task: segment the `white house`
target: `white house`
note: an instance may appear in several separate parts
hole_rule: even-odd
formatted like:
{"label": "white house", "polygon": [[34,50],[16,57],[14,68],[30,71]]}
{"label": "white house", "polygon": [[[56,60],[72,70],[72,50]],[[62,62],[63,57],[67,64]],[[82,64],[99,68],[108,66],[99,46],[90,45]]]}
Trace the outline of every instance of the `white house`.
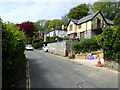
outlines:
{"label": "white house", "polygon": [[51,37],[55,36],[62,37],[69,36],[67,34],[67,30],[63,29],[60,25],[60,27],[55,28],[47,33],[46,35],[47,37]]}

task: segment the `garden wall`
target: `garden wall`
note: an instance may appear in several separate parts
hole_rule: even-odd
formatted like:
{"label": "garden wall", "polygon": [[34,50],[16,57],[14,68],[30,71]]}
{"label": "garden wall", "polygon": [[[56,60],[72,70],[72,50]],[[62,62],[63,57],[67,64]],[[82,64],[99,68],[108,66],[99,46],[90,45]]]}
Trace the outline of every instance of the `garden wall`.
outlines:
{"label": "garden wall", "polygon": [[63,41],[63,42],[49,43],[48,50],[48,51],[53,53],[56,54],[60,54],[58,55],[65,56],[66,54],[66,41]]}
{"label": "garden wall", "polygon": [[119,64],[117,62],[113,61],[105,61],[105,67],[111,68],[116,70],[120,71]]}
{"label": "garden wall", "polygon": [[76,41],[67,40],[65,41],[52,43],[49,43],[48,50],[50,52],[55,53],[53,54],[58,54],[62,56],[66,56],[67,55],[67,51],[71,49],[72,45],[73,44],[71,43]]}

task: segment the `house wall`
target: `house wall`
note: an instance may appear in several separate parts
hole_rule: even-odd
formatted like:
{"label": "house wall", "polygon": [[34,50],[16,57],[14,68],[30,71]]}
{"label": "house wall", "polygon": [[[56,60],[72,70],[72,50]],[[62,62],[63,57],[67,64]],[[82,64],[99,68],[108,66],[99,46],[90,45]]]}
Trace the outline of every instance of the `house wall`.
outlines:
{"label": "house wall", "polygon": [[50,33],[48,33],[47,32],[46,37],[49,37],[50,35]]}
{"label": "house wall", "polygon": [[85,30],[90,30],[91,28],[91,21],[87,21],[89,22],[82,23],[81,26],[81,28],[79,28],[80,25],[77,25],[77,33],[80,32],[87,31]]}
{"label": "house wall", "polygon": [[50,32],[47,34],[47,38],[48,36],[53,37],[54,31],[56,35],[57,36],[61,37],[68,36],[67,33],[67,31],[61,30],[55,30]]}
{"label": "house wall", "polygon": [[91,23],[95,28],[97,24],[97,19],[96,18],[100,19],[101,21],[101,27],[104,23],[105,27],[107,25],[103,19],[100,13],[98,14],[97,15],[91,22],[93,23]]}
{"label": "house wall", "polygon": [[59,32],[58,30],[58,35],[59,37],[63,37],[68,36],[67,33],[67,31],[60,30]]}
{"label": "house wall", "polygon": [[54,33],[52,30],[50,33],[50,37],[52,37]]}
{"label": "house wall", "polygon": [[85,34],[85,38],[91,38],[92,37],[91,32],[92,32],[91,29],[90,30],[86,30],[84,36]]}
{"label": "house wall", "polygon": [[[77,26],[71,21],[68,26],[67,30],[67,34],[76,33],[77,29]],[[73,26],[72,30],[70,30],[70,25],[74,25]]]}

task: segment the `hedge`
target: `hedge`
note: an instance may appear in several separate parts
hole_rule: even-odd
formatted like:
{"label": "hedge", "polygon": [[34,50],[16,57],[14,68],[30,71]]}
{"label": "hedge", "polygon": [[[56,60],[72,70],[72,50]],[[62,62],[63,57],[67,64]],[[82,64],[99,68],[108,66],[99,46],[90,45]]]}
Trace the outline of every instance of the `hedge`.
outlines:
{"label": "hedge", "polygon": [[26,59],[24,55],[25,46],[26,40],[24,34],[25,33],[20,32],[18,27],[16,27],[11,23],[7,22],[9,23],[3,23],[2,28],[2,87],[5,88],[9,88],[18,87],[20,81],[22,80],[23,74],[25,71],[26,63]]}
{"label": "hedge", "polygon": [[119,63],[120,61],[120,26],[119,25],[117,26],[111,27],[109,26],[103,29],[103,30],[102,34],[97,36],[96,39],[98,43],[102,48],[104,53],[105,59],[106,60],[111,61],[115,61]]}
{"label": "hedge", "polygon": [[86,39],[84,39],[79,42],[73,42],[72,46],[72,50],[77,52],[78,53],[84,53],[88,52],[95,51],[101,48],[98,44],[95,38],[93,36],[92,38]]}

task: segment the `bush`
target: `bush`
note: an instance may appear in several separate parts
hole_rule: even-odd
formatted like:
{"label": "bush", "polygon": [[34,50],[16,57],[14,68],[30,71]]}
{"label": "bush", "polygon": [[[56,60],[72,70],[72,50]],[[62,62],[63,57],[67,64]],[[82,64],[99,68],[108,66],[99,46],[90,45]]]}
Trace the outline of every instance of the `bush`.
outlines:
{"label": "bush", "polygon": [[69,37],[66,36],[61,39],[65,40],[69,40]]}
{"label": "bush", "polygon": [[100,47],[97,42],[95,38],[93,37],[89,39],[84,39],[79,42],[73,42],[72,47],[73,51],[77,51],[77,53],[84,53],[98,50],[99,48],[100,50]]}
{"label": "bush", "polygon": [[46,42],[51,42],[49,43],[58,42],[56,41],[60,38],[58,36],[54,36],[52,37],[46,37]]}
{"label": "bush", "polygon": [[5,88],[9,88],[15,86],[13,87],[18,87],[16,86],[20,83],[18,82],[21,81],[23,74],[24,71],[25,73],[26,61],[24,54],[25,46],[26,41],[25,43],[26,40],[25,39],[24,32],[23,34],[20,30],[19,32],[19,28],[14,26],[13,24],[9,23],[3,23],[2,28],[2,77],[3,75],[2,80],[2,87]]}
{"label": "bush", "polygon": [[41,37],[37,38],[34,38],[32,42],[32,43],[36,43],[43,42],[45,40]]}
{"label": "bush", "polygon": [[120,26],[114,26],[114,28],[112,28],[109,26],[105,28],[104,27],[102,34],[96,37],[97,41],[102,48],[104,53],[105,59],[111,61],[112,60],[118,62],[120,62],[120,51],[119,46],[120,48],[119,44],[120,46]]}
{"label": "bush", "polygon": [[43,44],[43,42],[39,42],[37,43],[33,43],[32,45],[35,49],[42,48]]}

